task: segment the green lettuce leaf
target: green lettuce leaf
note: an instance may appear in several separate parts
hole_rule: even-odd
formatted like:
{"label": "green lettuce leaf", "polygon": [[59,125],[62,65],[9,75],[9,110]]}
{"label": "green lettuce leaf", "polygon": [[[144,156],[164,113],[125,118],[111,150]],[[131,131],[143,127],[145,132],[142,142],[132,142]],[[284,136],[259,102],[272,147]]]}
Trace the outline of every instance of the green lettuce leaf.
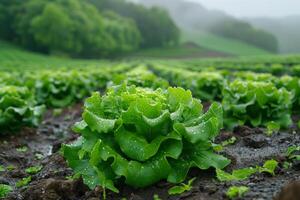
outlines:
{"label": "green lettuce leaf", "polygon": [[180,183],[184,180],[190,168],[194,167],[205,170],[211,167],[221,169],[228,165],[231,161],[224,157],[214,153],[212,142],[218,134],[223,122],[222,116],[223,114],[221,104],[213,103],[210,109],[203,115],[200,100],[193,99],[191,92],[180,88],[169,88],[165,90],[157,89],[141,88],[123,85],[110,87],[106,95],[102,96],[98,93],[94,93],[85,102],[82,121],[75,124],[73,130],[81,135],[75,143],[63,145],[62,152],[69,165],[77,175],[82,176],[84,181],[90,188],[94,188],[98,185],[118,193],[115,184],[122,181],[129,185],[137,188],[146,187],[164,179],[174,183]]}

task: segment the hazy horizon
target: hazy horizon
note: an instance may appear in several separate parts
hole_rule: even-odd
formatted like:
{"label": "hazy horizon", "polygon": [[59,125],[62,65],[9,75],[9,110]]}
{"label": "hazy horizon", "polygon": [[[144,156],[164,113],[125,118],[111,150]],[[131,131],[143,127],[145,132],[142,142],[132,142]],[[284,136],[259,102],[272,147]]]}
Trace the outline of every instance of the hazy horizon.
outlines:
{"label": "hazy horizon", "polygon": [[212,10],[218,10],[223,11],[227,13],[236,17],[285,17],[295,15],[300,15],[300,1],[292,0],[254,0],[250,1],[246,0],[184,0],[187,1],[198,2],[206,8]]}

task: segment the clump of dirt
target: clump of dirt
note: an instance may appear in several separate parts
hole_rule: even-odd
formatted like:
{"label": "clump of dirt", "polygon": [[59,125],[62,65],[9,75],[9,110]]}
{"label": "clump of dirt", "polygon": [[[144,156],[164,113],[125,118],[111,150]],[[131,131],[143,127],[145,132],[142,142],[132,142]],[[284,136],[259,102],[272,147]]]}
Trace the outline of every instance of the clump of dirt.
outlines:
{"label": "clump of dirt", "polygon": [[283,188],[282,189],[280,193],[276,196],[274,200],[299,200],[300,198],[300,182],[291,182]]}

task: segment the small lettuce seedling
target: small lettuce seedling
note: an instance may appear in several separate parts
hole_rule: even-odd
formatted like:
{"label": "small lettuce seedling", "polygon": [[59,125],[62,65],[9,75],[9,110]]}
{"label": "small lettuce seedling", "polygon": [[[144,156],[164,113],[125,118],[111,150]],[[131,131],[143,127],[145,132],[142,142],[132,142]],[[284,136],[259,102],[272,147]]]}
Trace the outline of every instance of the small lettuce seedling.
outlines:
{"label": "small lettuce seedling", "polygon": [[160,200],[162,199],[158,196],[160,195],[155,194],[154,193],[153,200]]}
{"label": "small lettuce seedling", "polygon": [[266,133],[269,137],[270,136],[274,133],[278,132],[280,129],[280,125],[277,123],[272,121],[272,122],[267,123],[267,128]]}
{"label": "small lettuce seedling", "polygon": [[237,140],[237,138],[233,136],[233,137],[230,138],[226,140],[219,144],[213,144],[213,149],[218,152],[223,151],[224,147],[226,147],[226,146],[234,144]]}
{"label": "small lettuce seedling", "polygon": [[179,184],[181,185],[175,186],[173,187],[168,190],[168,194],[170,195],[174,195],[181,194],[187,191],[190,191],[192,188],[192,184],[196,179],[197,178],[193,178],[189,180],[187,184],[183,183]]}
{"label": "small lettuce seedling", "polygon": [[16,187],[18,188],[26,186],[31,182],[32,178],[33,177],[30,176],[26,177],[20,180],[16,183]]}
{"label": "small lettuce seedling", "polygon": [[4,166],[0,165],[0,172],[4,172],[5,170]]}
{"label": "small lettuce seedling", "polygon": [[297,154],[296,152],[300,152],[300,146],[290,146],[292,147],[288,147],[286,154],[288,158],[288,159],[293,160],[300,160],[300,156],[299,153]]}
{"label": "small lettuce seedling", "polygon": [[7,197],[8,194],[13,190],[11,186],[4,184],[0,184],[0,199]]}
{"label": "small lettuce seedling", "polygon": [[228,190],[226,194],[228,198],[233,199],[238,197],[241,198],[243,197],[245,193],[249,191],[249,188],[245,186],[231,186]]}
{"label": "small lettuce seedling", "polygon": [[28,147],[27,146],[23,146],[18,148],[15,150],[18,152],[24,153],[28,151]]}
{"label": "small lettuce seedling", "polygon": [[43,167],[44,166],[32,166],[34,167],[30,167],[25,170],[25,172],[32,175],[37,173],[40,172]]}
{"label": "small lettuce seedling", "polygon": [[273,160],[270,160],[266,161],[262,167],[258,166],[257,167],[257,168],[260,173],[264,173],[263,172],[271,174],[273,176],[275,176],[275,170],[277,167],[278,166],[278,162],[277,161],[272,159]]}
{"label": "small lettuce seedling", "polygon": [[222,182],[233,181],[238,181],[247,179],[252,175],[258,172],[261,173],[268,173],[274,176],[275,174],[275,170],[278,165],[278,162],[274,160],[269,160],[265,162],[263,166],[259,166],[246,168],[241,169],[233,170],[231,174],[224,171],[220,169],[216,169],[216,171],[217,179]]}
{"label": "small lettuce seedling", "polygon": [[255,168],[251,168],[251,167],[249,168],[240,169],[236,170],[233,170],[231,174],[224,171],[220,169],[216,169],[217,179],[222,182],[229,181],[237,181],[244,180],[248,178],[253,174],[257,172],[257,169]]}
{"label": "small lettuce seedling", "polygon": [[39,160],[43,159],[44,157],[44,155],[40,153],[36,153],[35,156],[36,159]]}
{"label": "small lettuce seedling", "polygon": [[9,171],[14,171],[12,170],[16,169],[16,167],[12,165],[10,165],[5,168]]}

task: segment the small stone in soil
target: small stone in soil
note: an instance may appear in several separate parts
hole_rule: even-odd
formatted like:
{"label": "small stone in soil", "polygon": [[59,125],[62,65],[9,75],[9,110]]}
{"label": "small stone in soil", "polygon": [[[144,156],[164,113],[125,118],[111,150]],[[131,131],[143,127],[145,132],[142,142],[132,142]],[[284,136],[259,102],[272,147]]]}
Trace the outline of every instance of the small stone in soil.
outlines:
{"label": "small stone in soil", "polygon": [[267,139],[267,137],[263,135],[249,135],[251,136],[244,137],[243,140],[246,146],[253,148],[260,148],[268,144],[266,137]]}

